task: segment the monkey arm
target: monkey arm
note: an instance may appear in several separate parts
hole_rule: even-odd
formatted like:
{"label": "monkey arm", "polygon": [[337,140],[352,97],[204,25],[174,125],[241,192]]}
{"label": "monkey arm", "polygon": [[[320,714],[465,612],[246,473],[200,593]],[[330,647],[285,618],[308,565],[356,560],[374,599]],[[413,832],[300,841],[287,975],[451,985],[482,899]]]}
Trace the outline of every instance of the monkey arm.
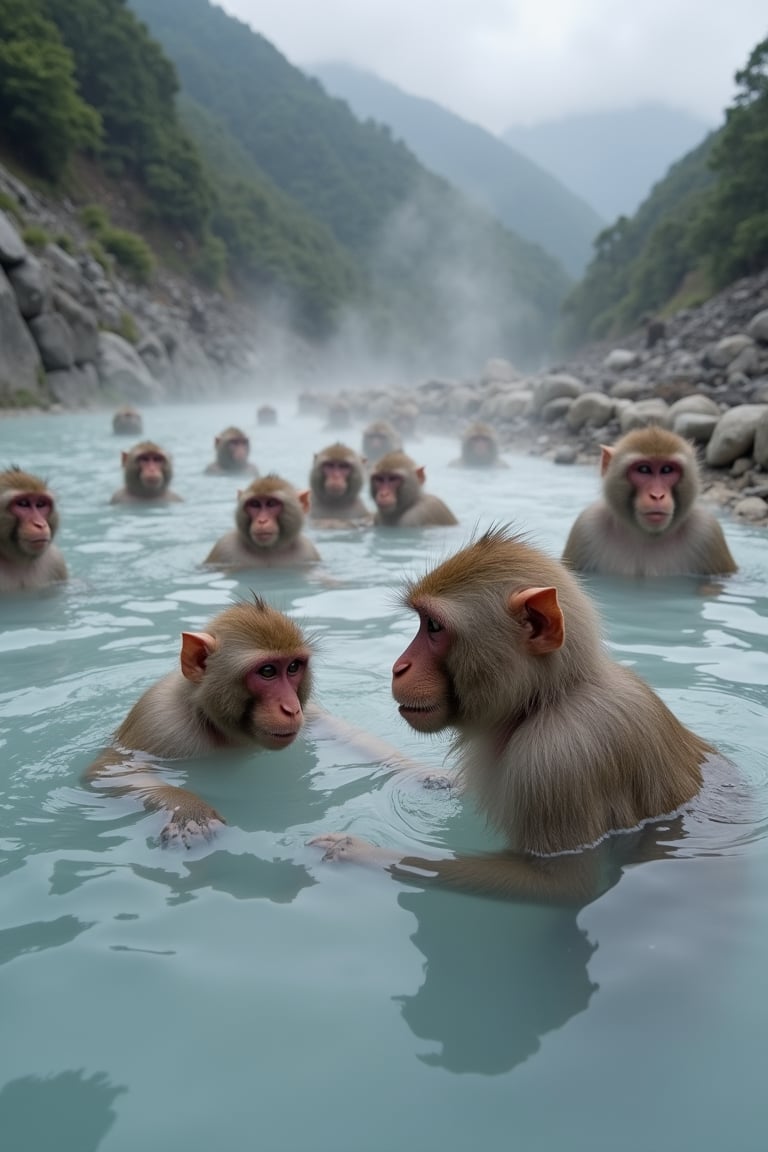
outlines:
{"label": "monkey arm", "polygon": [[617,882],[620,871],[617,867],[605,875],[601,854],[595,849],[549,856],[541,856],[505,851],[484,855],[434,859],[424,857],[399,855],[396,851],[376,847],[357,837],[331,833],[312,839],[308,844],[325,849],[322,861],[349,861],[382,867],[398,880],[428,886],[433,884],[479,894],[536,903],[583,906],[593,900]]}
{"label": "monkey arm", "polygon": [[112,747],[103,752],[86,770],[84,778],[92,787],[108,792],[116,796],[133,795],[139,798],[146,809],[153,811],[165,811],[169,818],[160,833],[160,842],[165,846],[178,842],[189,848],[195,839],[209,840],[215,835],[216,827],[227,823],[218,812],[192,791],[163,782],[156,774],[157,768],[151,761],[135,760],[128,752]]}
{"label": "monkey arm", "polygon": [[425,765],[406,756],[386,741],[328,712],[312,701],[303,709],[310,734],[330,737],[341,740],[366,760],[378,762],[388,769],[400,772],[412,772],[418,774],[429,787],[435,786],[430,781],[433,777],[437,778],[440,774],[429,771]]}

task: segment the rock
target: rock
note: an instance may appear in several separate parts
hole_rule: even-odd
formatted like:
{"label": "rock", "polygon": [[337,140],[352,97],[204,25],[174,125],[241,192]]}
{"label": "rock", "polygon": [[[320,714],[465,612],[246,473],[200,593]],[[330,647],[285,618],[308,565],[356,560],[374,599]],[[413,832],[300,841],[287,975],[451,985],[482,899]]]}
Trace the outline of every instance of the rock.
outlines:
{"label": "rock", "polygon": [[644,381],[627,378],[622,378],[614,383],[609,390],[610,396],[616,399],[634,401],[650,397],[652,390],[651,385]]}
{"label": "rock", "polygon": [[733,463],[730,469],[730,475],[736,478],[744,476],[751,470],[753,461],[751,457],[738,457]]}
{"label": "rock", "polygon": [[94,363],[98,356],[98,324],[95,314],[82,306],[63,289],[57,288],[53,294],[53,304],[57,312],[64,317],[72,333],[74,344],[74,360],[75,364]]}
{"label": "rock", "polygon": [[137,346],[137,352],[153,377],[158,380],[164,380],[173,374],[172,364],[165,346],[158,336],[151,336],[143,339]]}
{"label": "rock", "polygon": [[24,242],[10,218],[4,211],[0,210],[0,267],[9,268],[22,262],[27,257],[27,250]]}
{"label": "rock", "polygon": [[100,332],[99,337],[99,348],[98,371],[102,389],[121,402],[150,403],[158,401],[163,397],[164,391],[160,383],[154,380],[134,347],[117,334],[109,332]]}
{"label": "rock", "polygon": [[733,513],[741,518],[756,522],[764,520],[768,515],[768,503],[759,497],[755,496],[750,496],[739,500],[733,507]]}
{"label": "rock", "polygon": [[728,383],[732,385],[739,378],[750,378],[758,374],[760,369],[760,358],[758,350],[754,343],[750,343],[741,350],[727,365],[727,375]]}
{"label": "rock", "polygon": [[80,294],[83,279],[80,267],[76,260],[56,244],[47,244],[44,250],[45,257],[50,267],[55,285],[62,288],[77,299]]}
{"label": "rock", "polygon": [[744,333],[724,337],[713,346],[708,349],[706,355],[707,361],[717,367],[725,368],[745,349],[754,346],[753,340]]}
{"label": "rock", "polygon": [[749,323],[746,330],[747,335],[760,344],[768,344],[768,308],[756,314]]}
{"label": "rock", "polygon": [[505,359],[499,358],[493,358],[488,360],[482,374],[482,380],[485,382],[497,381],[506,382],[512,382],[519,378],[519,374],[511,362]]}
{"label": "rock", "polygon": [[67,369],[48,372],[46,377],[49,391],[53,399],[67,408],[77,408],[98,402],[102,397],[98,374],[95,365],[87,364],[81,367],[75,366]]}
{"label": "rock", "polygon": [[766,406],[762,414],[759,416],[755,426],[755,432],[753,449],[754,463],[764,470],[768,470],[768,406]]}
{"label": "rock", "polygon": [[47,399],[41,386],[43,379],[42,362],[36,345],[20,313],[14,292],[4,272],[0,268],[0,405],[13,405],[25,399],[27,403],[38,403]]}
{"label": "rock", "polygon": [[40,314],[46,307],[50,307],[51,295],[51,278],[45,266],[34,256],[29,254],[22,262],[8,269],[7,275],[15,294],[21,315],[28,320]]}
{"label": "rock", "polygon": [[560,396],[549,401],[541,410],[539,414],[540,419],[547,423],[553,423],[567,415],[573,402],[572,398],[567,396]]}
{"label": "rock", "polygon": [[48,370],[67,369],[73,367],[75,342],[72,331],[64,317],[55,312],[46,312],[29,320],[29,329],[38,347],[44,368]]}
{"label": "rock", "polygon": [[706,463],[712,467],[722,467],[732,464],[737,457],[751,454],[758,420],[768,409],[766,405],[739,405],[726,411],[719,420],[706,449]]}
{"label": "rock", "polygon": [[552,400],[565,397],[573,398],[585,391],[583,383],[575,377],[567,374],[551,374],[538,379],[533,382],[533,412],[539,412]]}
{"label": "rock", "polygon": [[675,417],[680,413],[694,413],[710,415],[719,418],[721,411],[717,403],[706,395],[695,393],[683,397],[670,405],[669,414],[674,428]]}
{"label": "rock", "polygon": [[698,443],[704,444],[708,443],[719,420],[719,415],[710,415],[694,412],[680,412],[673,421],[672,430],[685,439]]}
{"label": "rock", "polygon": [[566,415],[566,421],[570,429],[578,430],[586,425],[592,427],[602,427],[610,421],[614,414],[615,406],[614,402],[611,398],[600,392],[587,392],[575,397]]}
{"label": "rock", "polygon": [[607,355],[603,361],[603,366],[610,371],[617,372],[625,372],[637,366],[641,361],[641,354],[637,351],[618,348],[613,350]]}
{"label": "rock", "polygon": [[642,400],[632,404],[622,410],[619,416],[619,421],[622,433],[628,432],[634,429],[655,425],[666,428],[670,427],[669,407],[663,399],[653,398],[646,400]]}
{"label": "rock", "polygon": [[557,464],[566,465],[571,465],[575,463],[578,457],[578,452],[576,448],[568,445],[563,445],[556,450],[553,456],[553,462]]}

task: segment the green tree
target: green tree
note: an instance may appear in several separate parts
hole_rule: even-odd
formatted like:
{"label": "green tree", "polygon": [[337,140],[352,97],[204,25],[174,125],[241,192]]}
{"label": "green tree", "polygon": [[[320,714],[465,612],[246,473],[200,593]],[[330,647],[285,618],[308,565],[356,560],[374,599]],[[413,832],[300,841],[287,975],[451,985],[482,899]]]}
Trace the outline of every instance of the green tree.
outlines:
{"label": "green tree", "polygon": [[8,143],[41,175],[54,180],[62,175],[74,151],[81,147],[97,148],[101,138],[101,122],[98,112],[84,101],[78,91],[72,54],[65,46],[55,25],[43,16],[36,0],[0,0],[0,131]]}

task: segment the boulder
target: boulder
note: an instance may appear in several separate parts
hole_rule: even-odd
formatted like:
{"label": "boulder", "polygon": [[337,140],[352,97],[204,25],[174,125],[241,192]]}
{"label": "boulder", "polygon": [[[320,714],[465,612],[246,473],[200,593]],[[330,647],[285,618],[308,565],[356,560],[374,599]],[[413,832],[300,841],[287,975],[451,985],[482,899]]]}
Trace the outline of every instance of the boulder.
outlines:
{"label": "boulder", "polygon": [[9,268],[22,262],[27,257],[27,250],[24,242],[10,218],[4,211],[0,210],[0,267]]}
{"label": "boulder", "polygon": [[768,344],[768,310],[763,310],[755,315],[749,323],[745,333],[755,341],[763,345]]}
{"label": "boulder", "polygon": [[39,402],[47,398],[42,388],[43,372],[41,359],[36,345],[20,313],[14,292],[4,272],[0,268],[0,405],[13,405],[23,400],[29,403]]}
{"label": "boulder", "polygon": [[619,415],[619,421],[622,433],[628,432],[634,429],[655,425],[666,428],[671,426],[669,407],[663,399],[657,398],[652,398],[645,400],[641,400],[624,408]]}
{"label": "boulder", "polygon": [[708,443],[719,420],[720,416],[696,412],[680,412],[675,417],[672,424],[672,430],[680,436],[687,440],[702,444]]}
{"label": "boulder", "polygon": [[34,256],[29,254],[22,262],[8,269],[7,275],[14,291],[21,315],[28,321],[50,307],[51,299],[51,279],[46,267]]}
{"label": "boulder", "polygon": [[637,351],[618,348],[611,351],[604,359],[603,365],[607,370],[619,373],[628,371],[637,366],[641,361],[641,354]]}
{"label": "boulder", "polygon": [[755,427],[755,431],[753,451],[754,460],[757,465],[764,470],[768,472],[768,407],[767,405],[765,411],[759,416]]}
{"label": "boulder", "polygon": [[708,362],[716,367],[725,368],[743,352],[745,348],[752,347],[754,343],[752,338],[743,333],[724,337],[708,349],[706,356]]}
{"label": "boulder", "polygon": [[71,368],[74,363],[74,353],[75,343],[72,331],[64,317],[55,312],[45,312],[29,320],[29,329],[38,347],[44,368],[48,371]]}
{"label": "boulder", "polygon": [[533,410],[538,413],[552,400],[567,397],[573,398],[585,391],[585,386],[580,380],[573,376],[566,374],[551,374],[538,379],[533,382]]}
{"label": "boulder", "polygon": [[610,421],[614,414],[615,404],[611,398],[600,392],[586,392],[576,397],[567,412],[566,421],[571,430],[578,430],[585,426],[602,427]]}
{"label": "boulder", "polygon": [[164,390],[161,384],[153,378],[134,347],[117,334],[109,332],[99,332],[99,343],[98,373],[102,389],[114,398],[125,402],[146,403],[156,402],[164,396]]}
{"label": "boulder", "polygon": [[74,363],[79,364],[95,362],[98,356],[98,339],[99,333],[96,315],[81,305],[65,290],[56,288],[53,295],[54,308],[67,322],[72,333],[74,344]]}
{"label": "boulder", "polygon": [[86,364],[81,367],[76,365],[70,368],[48,372],[46,377],[48,389],[53,400],[68,408],[77,408],[94,404],[100,401],[102,397],[98,374],[94,364]]}
{"label": "boulder", "polygon": [[54,284],[62,288],[75,298],[79,298],[83,279],[81,270],[77,260],[71,256],[56,244],[50,243],[44,248],[44,255],[52,273]]}
{"label": "boulder", "polygon": [[750,496],[739,500],[733,507],[733,511],[736,516],[754,522],[762,521],[768,517],[768,503],[760,497],[754,496]]}
{"label": "boulder", "polygon": [[720,418],[715,428],[706,450],[706,463],[712,467],[724,467],[732,464],[735,459],[752,453],[756,429],[759,420],[768,410],[767,405],[737,405],[724,413]]}

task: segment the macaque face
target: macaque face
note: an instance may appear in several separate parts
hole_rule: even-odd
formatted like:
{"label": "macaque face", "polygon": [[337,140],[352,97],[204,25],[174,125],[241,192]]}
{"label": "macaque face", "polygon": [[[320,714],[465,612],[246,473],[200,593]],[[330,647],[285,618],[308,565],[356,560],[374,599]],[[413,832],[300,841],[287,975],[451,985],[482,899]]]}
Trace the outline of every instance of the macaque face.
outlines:
{"label": "macaque face", "polygon": [[323,489],[326,494],[333,495],[346,495],[352,471],[352,465],[350,461],[339,459],[324,460],[322,464],[323,484]]}
{"label": "macaque face", "polygon": [[446,666],[446,659],[451,646],[451,635],[448,628],[434,611],[425,606],[416,608],[419,614],[419,629],[411,644],[394,664],[392,672],[392,694],[399,707],[400,714],[416,732],[435,733],[450,725],[454,720],[457,709],[451,679]]}
{"label": "macaque face", "polygon": [[682,467],[678,460],[652,457],[633,461],[629,466],[626,475],[635,493],[633,503],[635,519],[640,528],[647,533],[656,535],[664,532],[672,520],[676,506],[674,489],[682,477]]}
{"label": "macaque face", "polygon": [[228,463],[232,467],[242,467],[247,463],[250,450],[250,440],[245,436],[232,435],[223,440],[219,437],[216,438],[215,443],[217,454],[224,463]]}
{"label": "macaque face", "polygon": [[160,491],[166,484],[166,474],[168,467],[167,459],[162,453],[155,451],[145,451],[134,457],[138,480],[143,487],[150,491]]}
{"label": "macaque face", "polygon": [[260,547],[267,548],[274,546],[279,540],[281,532],[280,518],[283,511],[283,501],[276,496],[254,496],[247,499],[243,507],[250,521],[249,534],[253,543]]}
{"label": "macaque face", "polygon": [[9,511],[17,520],[16,539],[18,548],[21,553],[31,558],[41,555],[51,543],[53,533],[49,522],[54,512],[53,499],[46,493],[17,493],[9,502]]}
{"label": "macaque face", "polygon": [[293,655],[277,655],[258,662],[245,674],[245,687],[254,700],[253,730],[259,744],[268,749],[280,749],[292,743],[301,729],[304,717],[298,692],[308,670],[309,658],[307,654]]}
{"label": "macaque face", "polygon": [[370,433],[365,436],[364,443],[364,450],[370,458],[377,459],[391,449],[389,440],[379,433]]}
{"label": "macaque face", "polygon": [[469,453],[472,457],[479,460],[486,460],[492,458],[493,454],[493,445],[489,438],[484,436],[473,436],[468,442]]}
{"label": "macaque face", "polygon": [[374,473],[371,477],[371,493],[376,504],[380,509],[389,510],[397,507],[403,478],[401,474],[393,472]]}

